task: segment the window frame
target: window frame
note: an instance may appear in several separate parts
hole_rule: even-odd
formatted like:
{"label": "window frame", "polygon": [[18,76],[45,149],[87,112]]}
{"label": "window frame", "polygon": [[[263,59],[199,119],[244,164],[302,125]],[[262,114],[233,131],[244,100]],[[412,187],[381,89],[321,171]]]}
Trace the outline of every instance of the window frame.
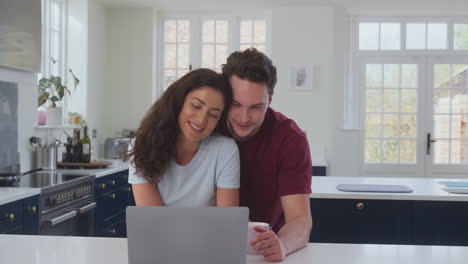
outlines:
{"label": "window frame", "polygon": [[156,54],[154,60],[155,69],[154,76],[153,101],[157,99],[164,91],[164,31],[164,21],[174,19],[179,19],[190,20],[191,27],[190,34],[190,63],[194,69],[202,66],[202,28],[204,20],[228,20],[228,40],[227,55],[240,48],[240,21],[245,20],[264,20],[266,24],[266,40],[265,47],[267,56],[271,54],[271,11],[262,12],[242,11],[235,11],[229,12],[221,10],[192,12],[172,11],[168,11],[155,11],[156,14],[154,38],[156,43]]}
{"label": "window frame", "polygon": [[[359,147],[360,155],[361,170],[362,174],[379,172],[382,173],[406,174],[426,170],[421,167],[427,167],[427,158],[421,147],[426,141],[425,136],[426,130],[429,131],[427,119],[427,114],[421,117],[421,113],[427,111],[426,103],[428,99],[427,96],[433,96],[427,92],[420,96],[420,89],[427,86],[427,81],[431,74],[428,70],[428,66],[431,61],[438,58],[451,58],[459,56],[468,56],[468,50],[454,50],[454,24],[459,23],[468,22],[468,17],[463,16],[443,17],[392,17],[350,16],[348,46],[346,57],[343,122],[341,129],[345,131],[359,131],[360,137]],[[387,63],[396,59],[404,59],[394,63],[405,63],[405,59],[409,61],[412,57],[418,65],[418,112],[418,119],[417,124],[418,128],[416,145],[417,151],[416,164],[409,164],[399,163],[389,164],[383,163],[373,164],[365,162],[364,142],[365,134],[365,87],[361,87],[363,74],[362,65],[369,60],[376,60],[376,63]],[[400,23],[400,50],[359,50],[359,23],[363,22],[382,23]],[[406,50],[406,24],[415,22],[426,23],[447,23],[447,49],[441,50],[434,49],[412,50]],[[440,173],[440,170],[433,170],[432,173]],[[424,102],[419,102],[422,95]],[[451,165],[451,168],[458,167],[455,165]],[[426,126],[421,126],[421,121]]]}

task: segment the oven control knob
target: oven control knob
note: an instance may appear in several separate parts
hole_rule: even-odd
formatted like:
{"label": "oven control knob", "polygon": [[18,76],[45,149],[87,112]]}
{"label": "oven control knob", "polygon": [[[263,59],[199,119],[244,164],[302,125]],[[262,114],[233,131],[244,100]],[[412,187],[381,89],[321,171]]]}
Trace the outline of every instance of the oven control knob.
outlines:
{"label": "oven control knob", "polygon": [[106,187],[107,186],[103,183],[102,183],[98,185],[98,188],[101,189],[105,189]]}

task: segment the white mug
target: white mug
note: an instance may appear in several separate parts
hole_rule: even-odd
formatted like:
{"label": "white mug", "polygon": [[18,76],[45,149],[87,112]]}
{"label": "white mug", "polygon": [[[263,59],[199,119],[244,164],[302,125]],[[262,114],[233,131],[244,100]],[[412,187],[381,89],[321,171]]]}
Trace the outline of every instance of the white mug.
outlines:
{"label": "white mug", "polygon": [[260,222],[249,222],[248,224],[247,243],[247,247],[246,247],[248,256],[249,255],[257,255],[257,254],[256,250],[252,247],[250,243],[259,232],[255,231],[254,227],[257,226],[268,229],[271,229],[268,223]]}

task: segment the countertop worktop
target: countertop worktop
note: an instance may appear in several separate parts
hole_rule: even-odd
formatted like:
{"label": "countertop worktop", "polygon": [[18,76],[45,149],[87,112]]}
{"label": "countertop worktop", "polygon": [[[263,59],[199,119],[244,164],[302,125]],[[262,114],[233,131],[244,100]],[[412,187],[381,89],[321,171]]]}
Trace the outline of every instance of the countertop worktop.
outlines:
{"label": "countertop worktop", "polygon": [[[441,189],[442,185],[437,182],[468,181],[468,179],[442,178],[407,178],[385,177],[346,177],[330,176],[322,177],[317,176],[312,178],[312,191],[311,198],[351,199],[379,199],[402,200],[416,200],[439,201],[468,201],[468,194],[452,194]],[[337,189],[338,184],[377,184],[400,185],[404,185],[414,190],[412,193],[381,193],[359,192],[344,192]]]}
{"label": "countertop worktop", "polygon": [[[103,263],[128,264],[127,242],[126,238],[102,238],[68,237],[37,236],[21,235],[0,235],[0,253],[2,258],[16,264],[62,263],[75,264],[99,264]],[[400,263],[423,264],[464,264],[468,258],[468,247],[428,246],[354,244],[331,244],[309,243],[306,247],[290,255],[281,263],[290,264],[314,263],[319,264],[391,264]],[[247,264],[266,263],[261,256],[247,256]]]}
{"label": "countertop worktop", "polygon": [[36,195],[40,194],[40,189],[36,188],[27,188],[7,187],[0,187],[0,205],[6,204],[15,201],[30,197]]}
{"label": "countertop worktop", "polygon": [[[128,164],[119,160],[108,160],[114,163],[106,168],[98,169],[58,169],[55,171],[59,173],[78,174],[87,174],[85,175],[93,174],[97,178],[101,177],[128,169]],[[0,205],[26,198],[36,195],[40,194],[40,188],[30,188],[8,187],[0,187]]]}

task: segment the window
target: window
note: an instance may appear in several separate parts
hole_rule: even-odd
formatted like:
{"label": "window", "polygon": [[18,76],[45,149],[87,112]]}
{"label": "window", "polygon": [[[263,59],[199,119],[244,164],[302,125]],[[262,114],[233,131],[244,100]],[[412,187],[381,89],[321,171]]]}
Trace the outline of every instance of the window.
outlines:
{"label": "window", "polygon": [[66,30],[65,21],[66,0],[42,0],[42,39],[43,43],[42,48],[42,64],[41,76],[48,76],[52,75],[57,76],[65,76],[65,34]]}
{"label": "window", "polygon": [[202,15],[196,16],[174,15],[162,14],[160,25],[162,24],[160,38],[160,54],[163,54],[158,62],[159,68],[162,69],[161,73],[160,91],[165,90],[169,85],[192,69],[203,67],[211,69],[220,72],[221,66],[226,60],[230,53],[236,50],[243,50],[247,48],[254,47],[268,54],[269,47],[268,36],[268,16],[261,16],[245,17],[228,15],[224,16],[216,15]]}
{"label": "window", "polygon": [[349,76],[351,84],[347,91],[346,108],[349,112],[345,116],[349,124],[356,124],[361,130],[361,148],[364,172],[399,172],[441,176],[449,174],[465,173],[468,169],[468,133],[467,129],[468,113],[468,18],[371,18],[359,17],[353,23],[352,28],[350,68]]}

